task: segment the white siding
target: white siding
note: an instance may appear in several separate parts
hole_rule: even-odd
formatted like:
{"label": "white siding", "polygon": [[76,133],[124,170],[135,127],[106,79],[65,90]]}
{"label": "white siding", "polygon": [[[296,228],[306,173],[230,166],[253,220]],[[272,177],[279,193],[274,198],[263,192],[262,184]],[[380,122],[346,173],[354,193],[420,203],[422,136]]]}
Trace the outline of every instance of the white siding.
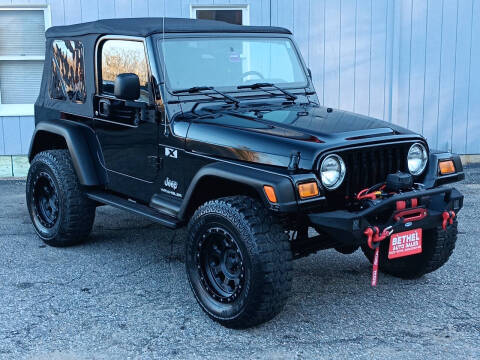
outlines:
{"label": "white siding", "polygon": [[0,117],[0,129],[2,133],[0,137],[0,155],[20,155],[27,154],[30,144],[31,136],[34,129],[34,118],[30,116],[25,117]]}
{"label": "white siding", "polygon": [[[425,135],[432,147],[464,154],[480,154],[480,142],[476,141],[480,134],[480,66],[480,12],[480,0],[337,0],[272,0],[271,24],[289,27],[294,33],[312,72],[320,100],[326,105],[369,115],[402,125]],[[305,8],[310,8],[310,16],[305,15]]]}
{"label": "white siding", "polygon": [[[425,135],[432,146],[461,153],[480,153],[480,142],[476,141],[480,134],[480,5],[480,0],[336,0],[165,0],[107,0],[63,0],[33,1],[0,0],[0,5],[33,4],[50,4],[53,26],[113,17],[148,16],[161,16],[190,17],[190,4],[249,4],[251,25],[283,25],[293,31],[312,73],[320,101],[326,105],[378,117],[408,127]],[[0,154],[2,142],[4,154],[26,150],[21,142],[0,140]],[[3,118],[3,140],[7,130],[15,132],[22,122],[17,118]],[[8,133],[8,137],[21,139],[29,128],[24,129],[22,136]]]}

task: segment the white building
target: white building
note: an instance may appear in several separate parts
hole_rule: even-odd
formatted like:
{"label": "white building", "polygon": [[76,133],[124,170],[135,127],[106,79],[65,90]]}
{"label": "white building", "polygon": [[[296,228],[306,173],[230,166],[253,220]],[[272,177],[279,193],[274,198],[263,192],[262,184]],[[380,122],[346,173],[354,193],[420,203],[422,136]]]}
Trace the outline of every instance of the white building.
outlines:
{"label": "white building", "polygon": [[476,0],[203,0],[0,0],[0,155],[22,155],[27,153],[33,128],[33,104],[38,93],[44,56],[44,30],[50,26],[90,21],[101,18],[158,16],[211,18],[252,25],[273,25],[286,27],[292,31],[311,70],[320,101],[326,105],[369,115],[399,124],[424,134],[432,147],[464,154],[480,154],[480,79],[480,1]]}

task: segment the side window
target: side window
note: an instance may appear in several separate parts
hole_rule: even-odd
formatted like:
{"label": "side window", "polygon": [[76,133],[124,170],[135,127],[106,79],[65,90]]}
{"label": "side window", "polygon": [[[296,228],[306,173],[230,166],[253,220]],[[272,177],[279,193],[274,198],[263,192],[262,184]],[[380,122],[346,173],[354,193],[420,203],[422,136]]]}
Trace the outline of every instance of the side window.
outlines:
{"label": "side window", "polygon": [[84,52],[82,43],[80,41],[64,40],[54,40],[52,46],[52,65],[50,89],[49,90],[51,98],[61,100],[69,101],[77,103],[84,103],[86,98],[86,94],[84,68]]}
{"label": "side window", "polygon": [[139,101],[148,101],[148,68],[145,50],[143,42],[124,40],[106,40],[101,47],[101,73],[99,79],[101,82],[99,87],[101,93],[109,95],[114,95],[114,83],[117,75],[124,73],[133,73],[139,76],[141,89]]}

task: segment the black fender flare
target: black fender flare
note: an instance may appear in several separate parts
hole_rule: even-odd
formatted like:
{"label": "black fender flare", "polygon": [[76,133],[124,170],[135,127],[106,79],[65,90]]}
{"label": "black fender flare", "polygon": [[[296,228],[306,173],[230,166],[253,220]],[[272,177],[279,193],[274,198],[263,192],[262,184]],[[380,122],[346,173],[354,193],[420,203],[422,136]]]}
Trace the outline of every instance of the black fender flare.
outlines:
{"label": "black fender flare", "polygon": [[[457,154],[435,150],[431,150],[426,170],[425,172],[425,176],[422,182],[427,189],[434,188],[438,186],[463,180],[465,176],[460,156]],[[439,175],[438,165],[440,160],[453,160],[455,168],[455,173],[448,175]]]}
{"label": "black fender flare", "polygon": [[[196,174],[192,180],[185,194],[182,204],[178,213],[178,218],[183,219],[190,203],[193,199],[194,194],[198,184],[206,177],[214,177],[233,182],[240,183],[254,189],[267,207],[276,211],[289,212],[296,211],[298,207],[294,184],[289,176],[285,174],[281,174],[270,171],[231,162],[219,161],[203,166]],[[277,198],[277,204],[270,203],[263,189],[264,185],[268,185],[274,187]]]}
{"label": "black fender flare", "polygon": [[48,134],[56,134],[64,139],[70,154],[74,168],[81,184],[87,186],[96,186],[105,184],[106,180],[106,173],[100,162],[102,157],[102,153],[96,136],[92,128],[86,125],[78,122],[63,120],[47,120],[39,122],[36,125],[30,146],[28,156],[30,163],[36,154],[41,151],[48,149],[48,144],[43,143],[48,138]]}

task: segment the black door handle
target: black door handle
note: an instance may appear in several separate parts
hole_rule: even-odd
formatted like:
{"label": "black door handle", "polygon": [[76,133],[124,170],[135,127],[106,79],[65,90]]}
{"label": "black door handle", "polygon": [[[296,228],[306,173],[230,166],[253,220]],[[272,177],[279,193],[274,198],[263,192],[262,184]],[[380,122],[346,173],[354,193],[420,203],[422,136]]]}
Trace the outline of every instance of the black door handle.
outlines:
{"label": "black door handle", "polygon": [[110,115],[110,107],[111,103],[110,100],[106,99],[100,99],[98,103],[98,114],[103,117],[109,117]]}

